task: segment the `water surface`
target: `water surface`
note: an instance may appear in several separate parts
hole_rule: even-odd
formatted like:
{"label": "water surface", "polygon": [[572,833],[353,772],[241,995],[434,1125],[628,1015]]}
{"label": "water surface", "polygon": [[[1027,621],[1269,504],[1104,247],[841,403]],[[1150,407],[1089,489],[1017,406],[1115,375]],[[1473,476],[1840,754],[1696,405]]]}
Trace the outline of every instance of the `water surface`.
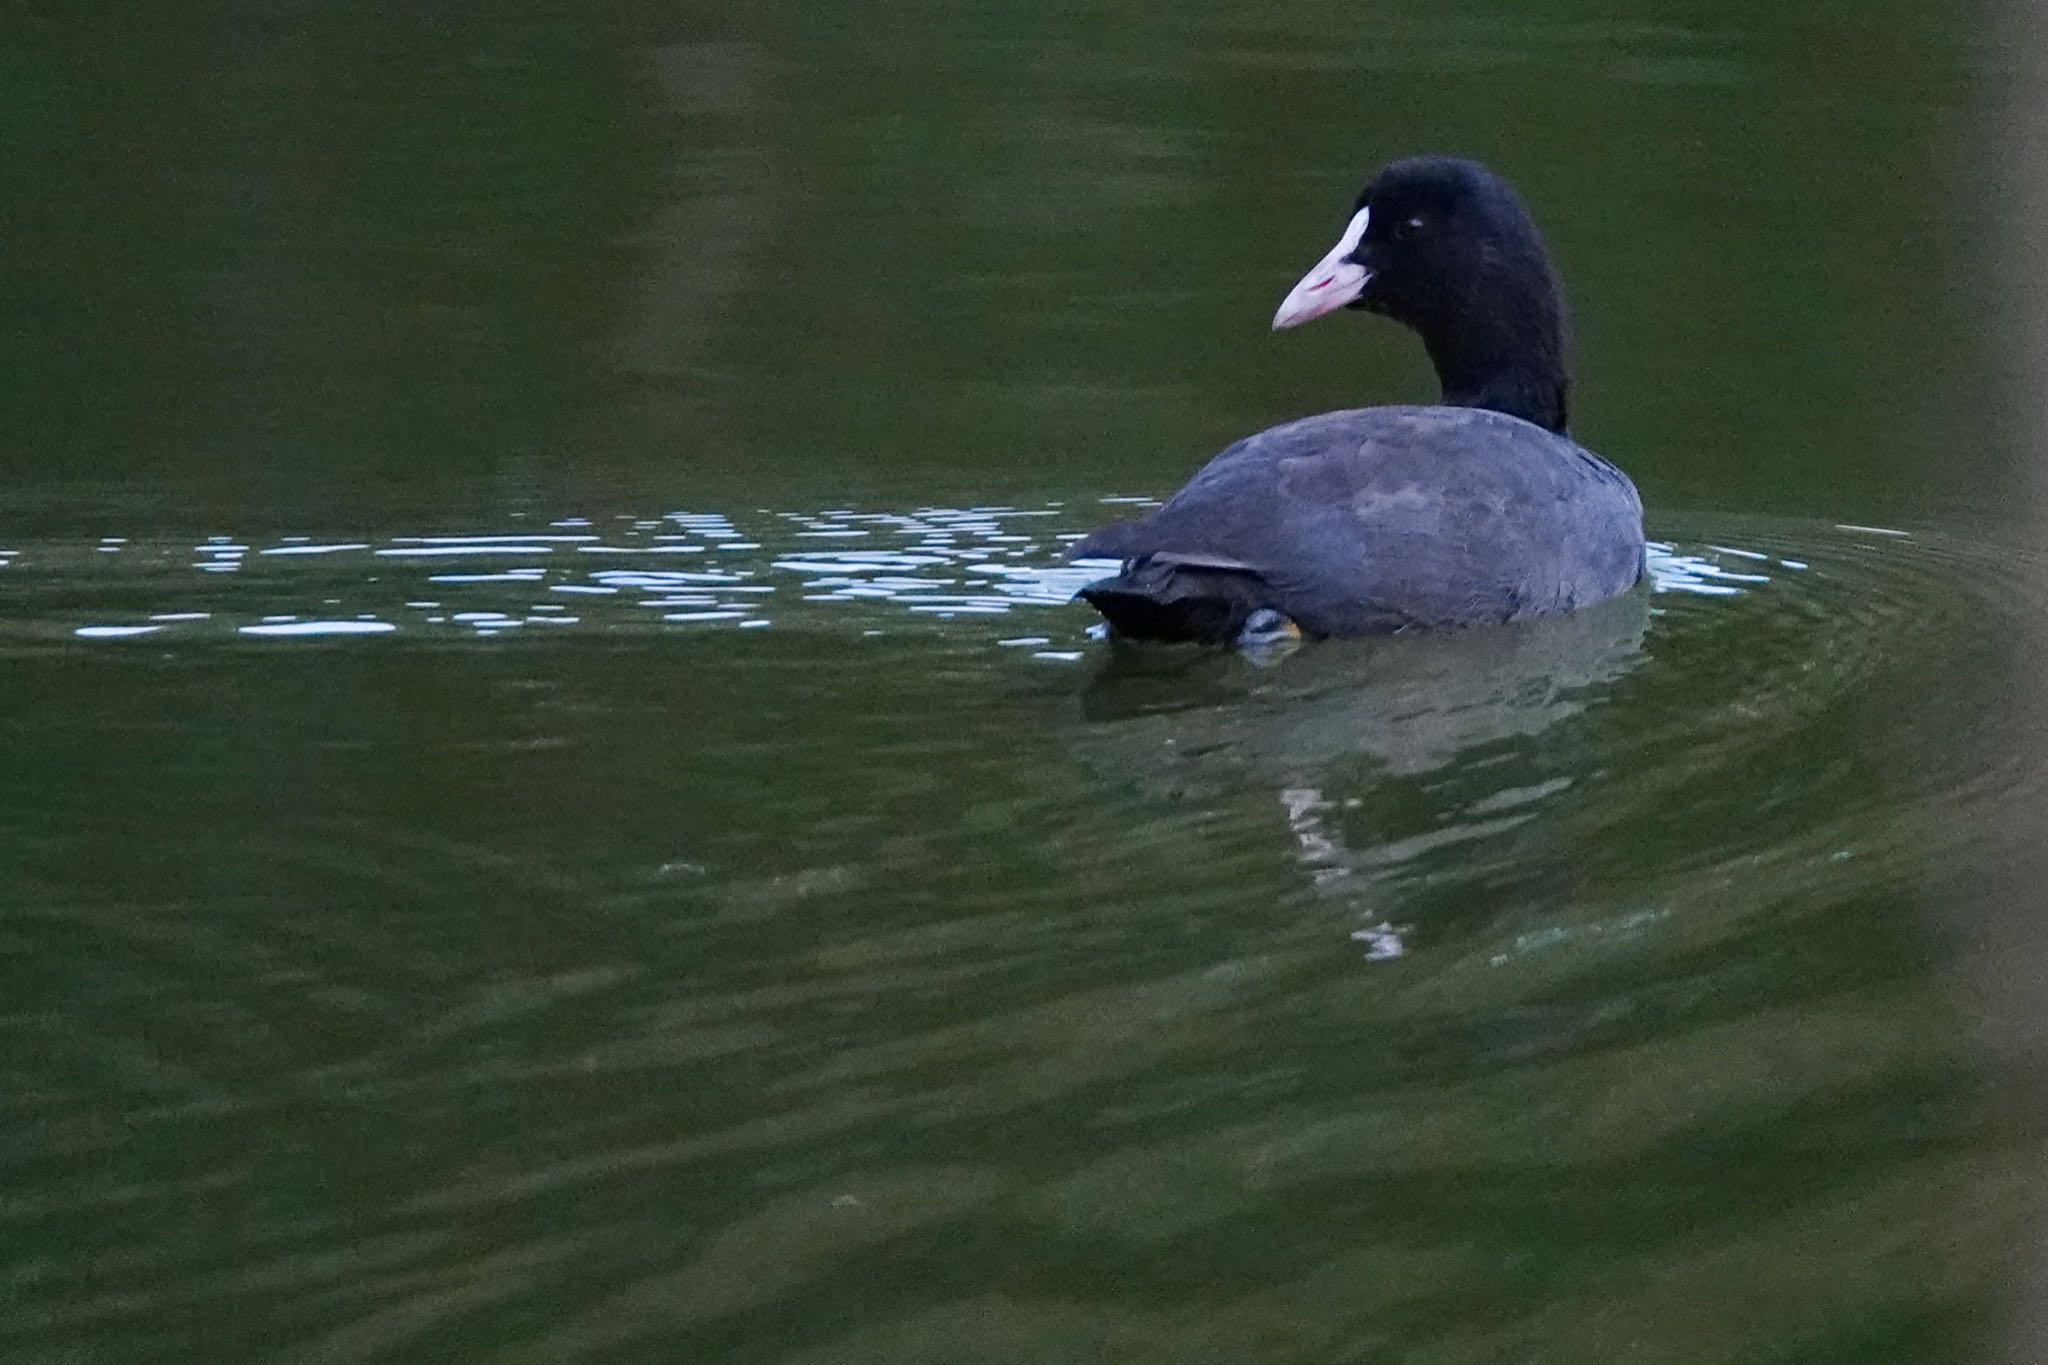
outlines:
{"label": "water surface", "polygon": [[1057,548],[1105,507],[673,516],[331,544],[293,536],[26,546],[10,555],[10,917],[16,1076],[9,1107],[19,1346],[401,1358],[435,1353],[743,1359],[932,1359],[1129,1350],[1188,1360],[1430,1349],[1467,1360],[1546,1340],[1580,1353],[1669,1332],[1673,1359],[1724,1359],[1758,1337],[1954,1341],[1985,1307],[2015,1179],[1916,893],[1932,869],[1978,855],[1982,812],[2039,778],[1958,755],[1917,766],[1861,737],[1926,708],[1897,689],[1937,652],[1985,647],[1943,623],[1962,593],[1992,616],[2041,607],[1985,591],[2013,552],[1894,528],[1727,522],[1654,550],[1652,590],[1557,623],[1314,648],[1270,667],[1196,650],[1115,651],[1092,639]]}

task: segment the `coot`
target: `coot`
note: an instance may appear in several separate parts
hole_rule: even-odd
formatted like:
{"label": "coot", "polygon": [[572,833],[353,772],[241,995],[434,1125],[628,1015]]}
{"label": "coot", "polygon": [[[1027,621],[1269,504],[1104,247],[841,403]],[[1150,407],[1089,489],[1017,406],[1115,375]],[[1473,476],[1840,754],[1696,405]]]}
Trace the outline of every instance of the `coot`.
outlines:
{"label": "coot", "polygon": [[1573,610],[1628,590],[1643,574],[1641,501],[1626,475],[1568,438],[1563,302],[1540,235],[1509,184],[1475,161],[1423,156],[1389,164],[1364,187],[1338,244],[1287,294],[1272,323],[1277,331],[1346,307],[1384,314],[1419,333],[1441,382],[1440,405],[1348,409],[1290,422],[1248,437],[1220,453],[1162,506],[1140,520],[1099,529],[1078,543],[1072,557],[1123,560],[1121,571],[1080,591],[1122,637],[1248,645],[1293,636],[1320,637],[1487,624]]}

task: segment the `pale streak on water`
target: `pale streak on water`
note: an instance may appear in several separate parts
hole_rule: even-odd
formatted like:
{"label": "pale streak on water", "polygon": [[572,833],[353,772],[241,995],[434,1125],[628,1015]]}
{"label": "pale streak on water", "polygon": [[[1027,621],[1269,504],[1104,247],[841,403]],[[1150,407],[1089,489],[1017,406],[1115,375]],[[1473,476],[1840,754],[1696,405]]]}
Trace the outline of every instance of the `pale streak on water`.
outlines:
{"label": "pale streak on water", "polygon": [[[96,644],[237,637],[278,643],[447,635],[489,637],[521,630],[762,629],[789,622],[825,627],[834,609],[870,628],[1032,617],[1032,635],[999,626],[997,643],[1054,664],[1084,657],[1092,616],[1069,608],[1077,589],[1114,568],[1104,561],[1067,562],[1064,549],[1092,526],[1152,500],[1112,496],[1080,510],[1067,505],[727,513],[678,510],[659,517],[556,518],[543,528],[317,539],[302,534],[210,535],[194,545],[104,535],[85,557],[73,543],[0,549],[0,566],[63,591],[29,594],[0,623],[0,636],[63,637]],[[1648,562],[1653,592],[1726,597],[1768,584],[1775,574],[1805,569],[1806,562],[1731,545],[1652,542]],[[60,604],[77,596],[92,602],[74,611]]]}

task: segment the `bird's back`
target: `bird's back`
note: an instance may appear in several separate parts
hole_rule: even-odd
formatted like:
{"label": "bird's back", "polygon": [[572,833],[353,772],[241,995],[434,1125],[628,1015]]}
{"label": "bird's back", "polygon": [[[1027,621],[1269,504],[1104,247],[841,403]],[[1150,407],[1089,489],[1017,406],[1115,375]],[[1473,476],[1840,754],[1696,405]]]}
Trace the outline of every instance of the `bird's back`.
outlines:
{"label": "bird's back", "polygon": [[1641,577],[1643,547],[1640,501],[1626,475],[1565,437],[1505,414],[1475,408],[1395,406],[1333,412],[1277,426],[1240,441],[1217,456],[1164,505],[1142,520],[1101,530],[1077,545],[1076,556],[1122,558],[1126,572],[1086,593],[1118,625],[1116,593],[1130,606],[1166,595],[1226,608],[1193,614],[1206,624],[1199,633],[1158,626],[1126,633],[1214,636],[1216,621],[1237,621],[1263,605],[1284,613],[1311,633],[1325,635],[1490,623],[1574,609],[1625,591]]}

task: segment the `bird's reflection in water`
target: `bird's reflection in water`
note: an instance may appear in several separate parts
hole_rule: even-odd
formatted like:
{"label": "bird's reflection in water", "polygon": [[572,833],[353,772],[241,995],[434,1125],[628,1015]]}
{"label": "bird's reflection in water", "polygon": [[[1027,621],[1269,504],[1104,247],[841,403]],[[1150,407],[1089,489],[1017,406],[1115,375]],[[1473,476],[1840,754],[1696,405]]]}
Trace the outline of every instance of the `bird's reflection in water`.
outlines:
{"label": "bird's reflection in water", "polygon": [[1299,862],[1316,890],[1363,912],[1367,922],[1351,934],[1371,961],[1397,958],[1406,952],[1404,934],[1374,893],[1426,855],[1516,828],[1532,818],[1532,808],[1597,767],[1581,746],[1549,742],[1562,724],[1588,710],[1643,659],[1650,599],[1641,591],[1573,615],[1481,630],[1429,633],[1319,644],[1269,665],[1211,651],[1119,647],[1111,651],[1083,694],[1084,745],[1097,765],[1162,800],[1219,795],[1251,783],[1275,790]]}

